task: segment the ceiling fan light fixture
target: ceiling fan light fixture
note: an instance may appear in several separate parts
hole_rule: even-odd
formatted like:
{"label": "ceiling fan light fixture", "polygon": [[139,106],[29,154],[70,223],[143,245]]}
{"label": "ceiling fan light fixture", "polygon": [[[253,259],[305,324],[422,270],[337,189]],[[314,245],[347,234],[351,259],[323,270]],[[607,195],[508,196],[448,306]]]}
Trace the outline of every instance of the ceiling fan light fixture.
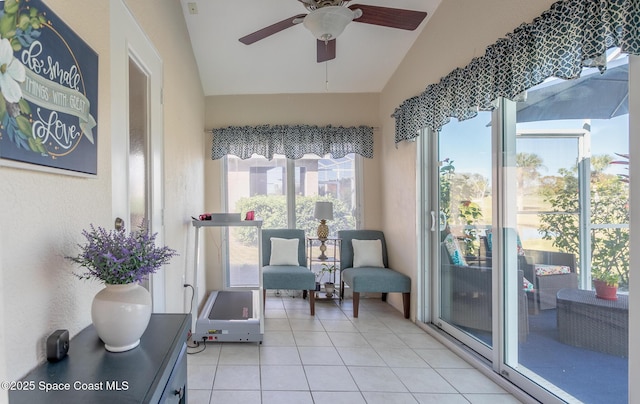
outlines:
{"label": "ceiling fan light fixture", "polygon": [[356,16],[354,12],[348,8],[341,6],[327,6],[311,11],[304,19],[303,24],[316,38],[324,41],[328,41],[337,38],[343,32],[346,27]]}

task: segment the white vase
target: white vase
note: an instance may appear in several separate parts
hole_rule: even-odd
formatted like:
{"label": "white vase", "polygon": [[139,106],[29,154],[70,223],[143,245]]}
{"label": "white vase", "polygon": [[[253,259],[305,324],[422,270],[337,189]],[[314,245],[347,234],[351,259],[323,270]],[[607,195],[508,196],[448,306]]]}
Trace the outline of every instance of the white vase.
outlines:
{"label": "white vase", "polygon": [[151,314],[151,297],[149,291],[135,282],[130,284],[114,285],[107,284],[94,298],[91,311],[92,321],[100,338],[104,342],[106,350],[113,352],[123,352],[134,348],[139,345],[141,337],[148,325]]}

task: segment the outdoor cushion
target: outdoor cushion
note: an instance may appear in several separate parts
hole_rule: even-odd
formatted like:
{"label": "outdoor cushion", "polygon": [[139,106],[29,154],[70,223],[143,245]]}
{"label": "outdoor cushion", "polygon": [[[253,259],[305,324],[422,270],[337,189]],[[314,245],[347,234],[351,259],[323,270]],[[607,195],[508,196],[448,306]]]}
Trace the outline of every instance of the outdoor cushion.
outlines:
{"label": "outdoor cushion", "polygon": [[535,264],[534,265],[534,271],[537,276],[556,275],[561,274],[570,274],[571,270],[569,266],[559,265]]}
{"label": "outdoor cushion", "polygon": [[534,290],[534,286],[530,281],[523,277],[523,290],[526,292],[530,292]]}
{"label": "outdoor cushion", "polygon": [[[485,229],[485,234],[487,242],[487,251],[490,252],[492,251],[492,229]],[[518,233],[516,236],[516,243],[517,255],[520,256],[524,256],[525,252],[523,248],[522,242]]]}
{"label": "outdoor cushion", "polygon": [[443,242],[449,255],[452,264],[462,266],[466,266],[468,265],[464,257],[457,241],[455,237],[450,233],[445,237]]}

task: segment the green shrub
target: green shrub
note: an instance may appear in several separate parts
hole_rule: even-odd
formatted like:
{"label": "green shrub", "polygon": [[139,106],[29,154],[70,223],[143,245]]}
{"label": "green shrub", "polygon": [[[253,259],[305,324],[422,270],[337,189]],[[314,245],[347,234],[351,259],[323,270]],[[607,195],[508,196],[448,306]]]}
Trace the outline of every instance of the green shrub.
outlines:
{"label": "green shrub", "polygon": [[[355,229],[356,223],[354,215],[345,203],[332,197],[310,196],[296,196],[296,206],[295,210],[296,222],[295,228],[304,230],[306,237],[316,237],[317,228],[320,221],[314,218],[315,201],[333,201],[333,219],[327,221],[330,231],[330,237],[336,235],[338,230]],[[287,205],[285,196],[274,196],[259,195],[239,199],[236,205],[235,212],[255,211],[255,218],[263,220],[263,229],[272,229],[287,228]],[[238,241],[245,245],[255,245],[258,239],[254,228],[238,228],[235,232]]]}

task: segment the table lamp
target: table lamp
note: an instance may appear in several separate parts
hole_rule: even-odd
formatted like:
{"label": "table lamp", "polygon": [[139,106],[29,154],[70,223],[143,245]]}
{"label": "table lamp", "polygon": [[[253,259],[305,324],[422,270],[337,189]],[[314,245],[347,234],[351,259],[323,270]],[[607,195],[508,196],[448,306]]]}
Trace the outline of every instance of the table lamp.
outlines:
{"label": "table lamp", "polygon": [[321,255],[317,258],[321,260],[325,260],[328,258],[325,254],[326,248],[325,241],[329,234],[329,229],[326,223],[326,220],[333,220],[333,203],[326,201],[317,201],[315,205],[314,218],[319,219],[320,223],[317,230],[317,236],[321,243],[320,247]]}

